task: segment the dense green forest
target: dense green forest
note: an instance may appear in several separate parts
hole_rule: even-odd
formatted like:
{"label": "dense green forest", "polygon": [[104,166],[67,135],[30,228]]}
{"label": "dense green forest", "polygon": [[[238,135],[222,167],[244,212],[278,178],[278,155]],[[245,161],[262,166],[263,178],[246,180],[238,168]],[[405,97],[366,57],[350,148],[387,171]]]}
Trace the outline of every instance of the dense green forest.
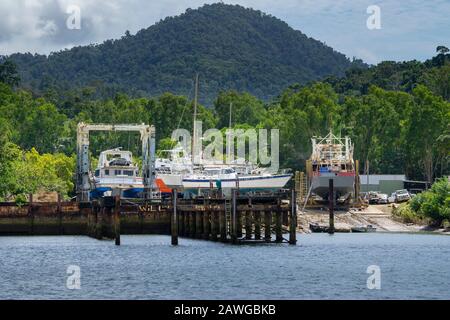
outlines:
{"label": "dense green forest", "polygon": [[[280,128],[280,162],[282,167],[303,170],[311,151],[310,138],[314,135],[326,134],[330,128],[343,135],[349,135],[355,143],[355,159],[370,160],[372,173],[405,173],[411,179],[431,181],[450,172],[450,104],[448,94],[450,87],[450,54],[441,48],[437,56],[425,62],[418,61],[399,63],[384,62],[368,69],[349,70],[343,78],[330,78],[321,82],[312,82],[306,85],[294,84],[281,91],[279,95],[268,103],[246,92],[222,91],[215,97],[213,108],[199,107],[199,119],[203,121],[205,129],[213,127],[222,128],[228,126],[230,102],[233,102],[232,123],[236,127]],[[150,123],[156,126],[159,149],[165,149],[172,130],[179,128],[192,129],[193,98],[167,92],[154,97],[131,98],[125,94],[117,94],[112,98],[98,99],[95,86],[71,90],[62,99],[53,88],[40,95],[17,87],[20,80],[13,62],[6,60],[0,66],[0,198],[4,199],[22,195],[39,189],[56,190],[68,195],[72,192],[77,122],[82,121],[96,123]],[[100,133],[93,135],[91,144],[94,157],[103,149],[120,146],[135,151],[139,151],[139,138],[131,134],[115,134]]]}
{"label": "dense green forest", "polygon": [[196,10],[188,10],[180,16],[167,18],[152,26],[133,35],[128,32],[120,39],[106,41],[100,45],[81,46],[48,55],[14,54],[8,57],[17,64],[22,81],[20,85],[37,93],[43,93],[53,88],[59,95],[68,90],[90,86],[96,87],[96,97],[112,97],[115,93],[123,92],[133,97],[158,96],[168,91],[180,95],[188,95],[192,87],[192,75],[197,72],[202,74],[202,95],[199,101],[210,107],[220,90],[233,90],[248,92],[265,101],[269,101],[292,83],[304,83],[331,75],[343,76],[345,71],[354,66],[363,64],[359,61],[350,62],[344,55],[290,27],[284,22],[272,16],[236,5],[218,3],[204,6]]}

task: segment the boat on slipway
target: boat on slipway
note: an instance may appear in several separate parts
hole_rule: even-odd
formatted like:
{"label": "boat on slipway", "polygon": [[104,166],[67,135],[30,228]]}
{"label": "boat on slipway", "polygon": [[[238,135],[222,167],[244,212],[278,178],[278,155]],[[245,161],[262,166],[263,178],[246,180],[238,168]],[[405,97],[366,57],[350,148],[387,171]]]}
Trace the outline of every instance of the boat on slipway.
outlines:
{"label": "boat on slipway", "polygon": [[[234,188],[238,189],[243,193],[254,191],[276,191],[283,188],[291,178],[293,174],[286,172],[275,174],[267,171],[263,168],[255,168],[254,165],[242,159],[236,159],[228,164],[218,164],[205,160],[202,153],[189,155],[183,148],[179,147],[173,150],[169,150],[170,158],[166,159],[157,159],[155,165],[156,178],[162,181],[168,188],[177,188],[178,190],[195,194],[200,194],[202,190],[209,189],[229,189]],[[198,150],[195,146],[196,125],[198,90],[198,75],[197,73],[195,85],[193,135],[192,147],[191,150]],[[229,126],[231,129],[231,124],[232,104],[230,104],[230,122]],[[194,161],[197,155],[200,158],[198,162]]]}
{"label": "boat on slipway", "polygon": [[91,196],[93,198],[97,198],[119,194],[125,198],[136,198],[141,197],[144,190],[143,179],[139,174],[139,166],[133,162],[132,152],[126,151],[117,148],[115,149],[107,150],[100,153],[98,165],[91,180],[92,187]]}
{"label": "boat on slipway", "polygon": [[[242,192],[259,191],[275,191],[283,188],[291,178],[292,174],[287,171],[277,174],[270,173],[263,168],[255,168],[252,164],[237,162],[231,165],[221,164],[213,164],[193,165],[189,157],[176,158],[168,159],[157,159],[155,168],[156,170],[156,177],[162,181],[168,188],[176,188],[181,191],[185,191],[195,193],[202,189],[237,188]],[[178,154],[181,152],[178,151],[171,154]]]}
{"label": "boat on slipway", "polygon": [[221,189],[234,188],[239,189],[242,193],[256,191],[276,191],[282,189],[292,177],[291,173],[274,174],[267,172],[238,173],[233,167],[229,166],[205,167],[201,172],[184,175],[182,182],[183,190],[193,192],[204,189],[212,189],[223,188]]}
{"label": "boat on slipway", "polygon": [[348,199],[354,190],[355,180],[355,166],[353,158],[353,145],[349,137],[342,138],[335,136],[331,131],[326,137],[316,137],[312,138],[312,154],[309,163],[309,178],[311,182],[311,192],[325,200],[329,200],[329,180],[333,179],[333,187],[335,194],[335,199]]}

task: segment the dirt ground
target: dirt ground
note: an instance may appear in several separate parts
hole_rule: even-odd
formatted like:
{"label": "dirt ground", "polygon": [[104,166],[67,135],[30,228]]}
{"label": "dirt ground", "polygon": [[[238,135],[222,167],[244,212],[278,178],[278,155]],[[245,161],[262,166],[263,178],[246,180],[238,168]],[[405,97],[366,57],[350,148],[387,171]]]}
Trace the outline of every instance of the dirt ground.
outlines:
{"label": "dirt ground", "polygon": [[[405,224],[394,220],[392,216],[393,204],[389,204],[387,205],[370,205],[364,209],[352,209],[346,212],[344,211],[335,211],[335,227],[337,231],[348,232],[350,231],[352,227],[358,227],[370,225],[377,228],[377,232],[421,232],[428,231],[443,232],[443,230],[430,230],[425,226],[409,224]],[[298,219],[299,229],[301,232],[310,233],[309,224],[314,223],[324,226],[328,226],[329,222],[329,215],[328,210],[310,210],[307,209],[303,212],[299,211]]]}

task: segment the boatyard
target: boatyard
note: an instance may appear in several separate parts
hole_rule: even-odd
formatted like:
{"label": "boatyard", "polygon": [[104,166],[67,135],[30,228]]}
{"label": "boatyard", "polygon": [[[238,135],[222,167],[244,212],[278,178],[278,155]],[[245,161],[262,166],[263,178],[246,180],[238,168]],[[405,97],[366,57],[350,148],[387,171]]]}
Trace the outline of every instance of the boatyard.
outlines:
{"label": "boatyard", "polygon": [[[408,226],[393,220],[387,205],[382,211],[365,203],[359,195],[359,162],[353,160],[352,151],[353,147],[349,138],[338,138],[331,133],[326,137],[313,139],[313,154],[307,162],[307,173],[296,172],[292,190],[282,188],[288,180],[274,192],[272,186],[266,190],[246,185],[245,192],[239,188],[239,180],[261,179],[260,173],[256,179],[251,173],[238,175],[230,180],[230,172],[226,172],[226,176],[209,175],[207,170],[202,174],[207,176],[208,188],[204,187],[197,195],[192,195],[192,185],[184,190],[182,184],[167,186],[155,168],[155,154],[154,127],[145,125],[97,125],[80,123],[78,127],[77,197],[70,201],[63,201],[59,193],[54,201],[34,199],[31,193],[26,204],[0,203],[0,235],[85,235],[98,239],[112,239],[120,246],[120,234],[152,234],[171,235],[173,245],[177,245],[180,237],[217,241],[234,244],[263,243],[297,243],[296,233],[325,232],[409,232],[421,230],[416,226]],[[143,177],[139,176],[139,168],[134,163],[130,152],[119,149],[111,149],[101,153],[98,167],[93,174],[89,160],[89,131],[140,131],[144,158],[142,166]],[[181,177],[183,173],[170,167],[169,173]],[[222,187],[222,179],[235,187]],[[190,165],[184,163],[183,171]],[[192,169],[187,174],[191,177]]]}

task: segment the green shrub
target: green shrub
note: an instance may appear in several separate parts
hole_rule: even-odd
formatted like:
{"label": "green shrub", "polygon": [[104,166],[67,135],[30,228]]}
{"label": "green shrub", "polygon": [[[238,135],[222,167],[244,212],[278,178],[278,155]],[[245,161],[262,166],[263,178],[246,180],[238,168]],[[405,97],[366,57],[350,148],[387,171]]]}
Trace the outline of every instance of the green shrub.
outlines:
{"label": "green shrub", "polygon": [[393,215],[401,220],[402,222],[407,223],[419,223],[423,222],[423,218],[412,209],[409,203],[404,203],[397,207],[394,207],[393,211]]}
{"label": "green shrub", "polygon": [[430,190],[424,192],[420,194],[415,197],[409,202],[409,206],[411,210],[415,212],[417,215],[427,217],[437,224],[441,224],[445,219],[450,219],[450,185],[447,179],[440,179],[434,183]]}

